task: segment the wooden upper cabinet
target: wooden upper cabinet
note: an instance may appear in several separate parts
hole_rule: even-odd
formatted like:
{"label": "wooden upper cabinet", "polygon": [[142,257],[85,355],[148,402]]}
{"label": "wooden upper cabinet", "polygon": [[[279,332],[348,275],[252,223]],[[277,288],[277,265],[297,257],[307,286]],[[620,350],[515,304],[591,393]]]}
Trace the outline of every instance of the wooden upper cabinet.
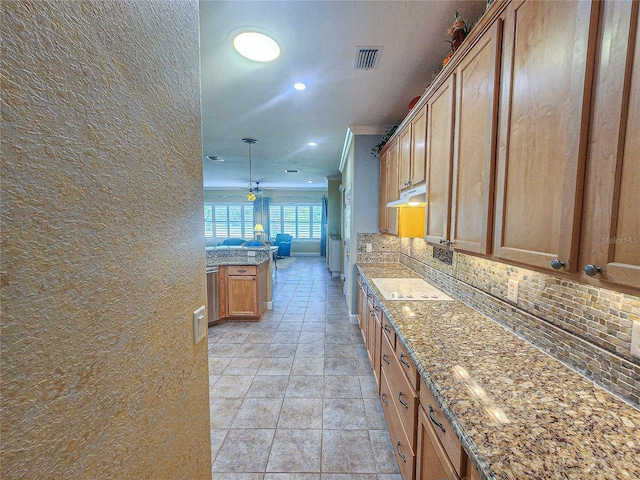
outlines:
{"label": "wooden upper cabinet", "polygon": [[411,187],[418,185],[425,181],[426,165],[426,106],[423,106],[413,119],[411,123],[411,176],[410,174]]}
{"label": "wooden upper cabinet", "polygon": [[429,242],[440,244],[448,243],[448,238],[450,219],[449,211],[450,203],[450,194],[453,148],[454,114],[454,99],[455,77],[453,73],[438,89],[427,102],[427,156],[425,222],[425,239]]}
{"label": "wooden upper cabinet", "polygon": [[388,202],[397,200],[399,198],[398,187],[398,176],[397,155],[398,147],[397,140],[393,140],[389,147],[385,151],[382,155],[380,161],[380,181],[379,214],[379,231],[382,233],[388,233],[397,235],[397,213],[396,209],[386,207]]}
{"label": "wooden upper cabinet", "polygon": [[380,156],[379,173],[379,217],[379,231],[382,233],[386,233],[388,226],[388,211],[387,204],[389,200],[388,197],[388,150]]}
{"label": "wooden upper cabinet", "polygon": [[[602,46],[597,60],[592,121],[587,168],[583,222],[581,235],[580,268],[582,272],[582,280],[592,284],[606,286],[608,282],[631,289],[636,295],[640,290],[640,68],[640,33],[638,25],[639,2],[623,1],[608,1],[603,4],[601,17],[600,42]],[[588,266],[587,270],[592,276],[583,271]]]}
{"label": "wooden upper cabinet", "polygon": [[577,252],[587,140],[593,60],[595,49],[594,36],[597,19],[597,4],[590,1],[545,2],[530,0],[512,2],[506,12],[502,53],[502,75],[499,120],[499,149],[497,173],[494,254],[498,258],[550,270],[553,259],[563,262],[567,271],[577,271]]}
{"label": "wooden upper cabinet", "polygon": [[455,71],[456,85],[455,136],[454,141],[451,213],[451,233],[449,237],[455,249],[484,254],[489,254],[491,247],[491,237],[493,194],[496,139],[497,104],[499,73],[499,60],[502,20],[497,19],[493,26],[482,36],[457,67]]}
{"label": "wooden upper cabinet", "polygon": [[398,181],[399,189],[403,190],[411,187],[411,152],[412,148],[411,143],[412,139],[411,132],[411,124],[408,124],[400,133],[398,143]]}

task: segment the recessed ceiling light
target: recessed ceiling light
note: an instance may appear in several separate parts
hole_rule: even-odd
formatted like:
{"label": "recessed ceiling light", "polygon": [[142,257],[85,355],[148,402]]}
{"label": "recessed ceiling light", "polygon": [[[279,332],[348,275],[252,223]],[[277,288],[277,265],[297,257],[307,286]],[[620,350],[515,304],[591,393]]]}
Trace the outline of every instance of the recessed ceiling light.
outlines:
{"label": "recessed ceiling light", "polygon": [[318,145],[317,142],[308,142],[307,145],[313,147]]}
{"label": "recessed ceiling light", "polygon": [[313,180],[312,179],[308,179],[307,182],[309,183],[313,183]]}
{"label": "recessed ceiling light", "polygon": [[268,62],[274,60],[280,56],[280,47],[274,39],[264,34],[256,32],[244,32],[236,36],[233,41],[234,48],[243,56],[251,60],[261,62]]}
{"label": "recessed ceiling light", "polygon": [[206,158],[211,160],[215,162],[224,162],[224,159],[221,157],[213,155],[208,155]]}
{"label": "recessed ceiling light", "polygon": [[285,172],[288,173],[298,173],[298,170],[296,169],[285,169]]}
{"label": "recessed ceiling light", "polygon": [[306,89],[306,85],[304,83],[300,82],[296,82],[293,86],[294,89],[301,91]]}

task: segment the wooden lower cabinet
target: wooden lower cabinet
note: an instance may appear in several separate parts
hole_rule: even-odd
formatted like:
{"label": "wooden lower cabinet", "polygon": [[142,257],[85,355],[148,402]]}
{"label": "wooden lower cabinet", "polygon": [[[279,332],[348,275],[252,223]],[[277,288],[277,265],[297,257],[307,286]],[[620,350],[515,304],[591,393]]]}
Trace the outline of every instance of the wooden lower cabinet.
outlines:
{"label": "wooden lower cabinet", "polygon": [[457,474],[438,439],[427,413],[421,404],[419,408],[418,429],[417,466],[416,478],[419,480],[441,480],[445,479],[452,480],[461,478]]}
{"label": "wooden lower cabinet", "polygon": [[357,314],[365,343],[378,388],[379,397],[385,416],[398,466],[403,480],[479,480],[479,475],[447,420],[418,371],[409,351],[399,339],[394,328],[375,295],[362,276],[358,273]]}
{"label": "wooden lower cabinet", "polygon": [[372,368],[379,392],[380,382],[380,364],[381,342],[382,331],[381,322],[381,308],[377,304],[370,312],[369,335],[369,339],[371,347],[370,359]]}
{"label": "wooden lower cabinet", "polygon": [[221,317],[233,320],[258,320],[265,313],[267,306],[267,287],[268,261],[261,264],[255,265],[223,266],[219,270],[220,292],[220,303]]}
{"label": "wooden lower cabinet", "polygon": [[415,465],[416,457],[414,448],[403,427],[401,419],[393,399],[393,392],[386,377],[386,373],[383,370],[381,374],[380,391],[380,400],[383,408],[395,454],[403,480],[413,480],[415,477]]}

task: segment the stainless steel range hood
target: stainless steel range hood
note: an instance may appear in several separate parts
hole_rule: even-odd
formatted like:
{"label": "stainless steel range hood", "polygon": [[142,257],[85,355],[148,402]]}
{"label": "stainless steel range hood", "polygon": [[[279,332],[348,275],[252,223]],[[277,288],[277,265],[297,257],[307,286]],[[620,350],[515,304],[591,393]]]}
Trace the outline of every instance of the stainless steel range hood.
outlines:
{"label": "stainless steel range hood", "polygon": [[388,203],[387,207],[395,208],[402,207],[409,207],[420,206],[424,207],[426,203],[426,185],[422,185],[400,193],[400,199]]}

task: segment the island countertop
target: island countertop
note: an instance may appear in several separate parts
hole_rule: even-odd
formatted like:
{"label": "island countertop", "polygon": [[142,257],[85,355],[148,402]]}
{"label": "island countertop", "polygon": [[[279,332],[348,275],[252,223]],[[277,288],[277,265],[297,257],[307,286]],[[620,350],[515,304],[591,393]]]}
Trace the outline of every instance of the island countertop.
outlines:
{"label": "island countertop", "polygon": [[[357,268],[377,296],[382,308],[395,328],[399,339],[407,348],[421,376],[451,423],[463,446],[483,478],[516,479],[640,479],[640,411],[597,385],[461,301],[385,301],[371,278],[419,278],[417,274],[401,264],[358,264]],[[407,316],[406,306],[416,315]]]}
{"label": "island countertop", "polygon": [[267,246],[261,247],[231,246],[219,246],[215,247],[206,247],[206,266],[234,265],[257,265],[269,261],[271,257],[272,247]]}

